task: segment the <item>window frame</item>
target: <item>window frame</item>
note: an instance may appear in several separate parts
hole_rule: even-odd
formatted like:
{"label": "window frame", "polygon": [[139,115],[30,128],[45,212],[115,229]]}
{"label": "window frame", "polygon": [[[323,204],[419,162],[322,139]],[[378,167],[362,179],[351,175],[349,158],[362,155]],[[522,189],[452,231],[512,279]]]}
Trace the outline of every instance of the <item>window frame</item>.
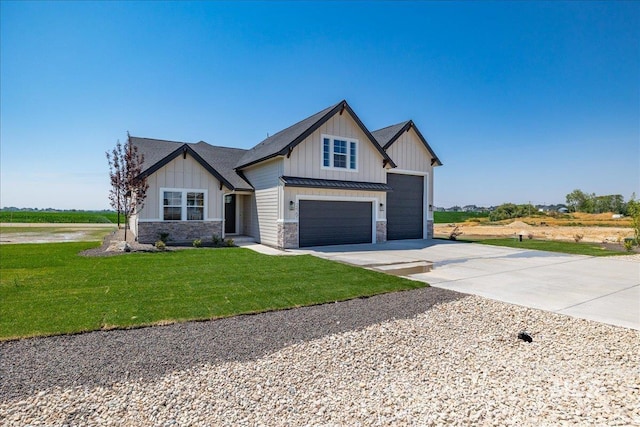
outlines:
{"label": "window frame", "polygon": [[[168,188],[160,188],[159,194],[160,214],[161,221],[173,221],[190,222],[205,221],[208,215],[207,209],[208,201],[208,191],[204,189]],[[177,207],[177,205],[169,205],[165,206],[164,201],[164,196],[165,192],[174,192],[182,194],[181,195],[180,213],[181,211],[180,219],[165,219],[165,214],[164,207]],[[200,207],[196,205],[189,205],[188,198],[189,193],[198,193],[203,195],[202,200],[202,219],[189,219],[189,208]]]}
{"label": "window frame", "polygon": [[[354,138],[339,136],[325,134],[321,134],[320,139],[320,166],[322,170],[326,170],[348,172],[358,172],[359,168],[359,140]],[[336,141],[344,141],[345,143],[346,153],[337,152],[335,151]],[[344,156],[345,167],[335,166],[335,155]],[[325,165],[326,156],[325,147],[325,140],[329,139],[329,149],[328,154],[329,166]],[[350,167],[355,161],[355,168]]]}

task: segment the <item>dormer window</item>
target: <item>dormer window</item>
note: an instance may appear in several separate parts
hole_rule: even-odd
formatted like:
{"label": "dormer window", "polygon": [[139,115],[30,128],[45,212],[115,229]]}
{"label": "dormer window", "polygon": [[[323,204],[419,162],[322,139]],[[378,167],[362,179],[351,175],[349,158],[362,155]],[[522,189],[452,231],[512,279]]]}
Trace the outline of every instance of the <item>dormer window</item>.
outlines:
{"label": "dormer window", "polygon": [[349,138],[326,135],[322,135],[322,169],[333,169],[347,171],[357,171],[358,167],[357,155],[358,147],[358,140]]}

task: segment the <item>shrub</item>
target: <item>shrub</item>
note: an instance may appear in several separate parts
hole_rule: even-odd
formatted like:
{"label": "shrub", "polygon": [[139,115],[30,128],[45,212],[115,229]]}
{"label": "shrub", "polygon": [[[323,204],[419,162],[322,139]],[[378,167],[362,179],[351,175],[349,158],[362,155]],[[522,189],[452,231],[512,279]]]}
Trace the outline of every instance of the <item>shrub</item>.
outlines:
{"label": "shrub", "polygon": [[584,236],[583,234],[579,234],[579,233],[574,235],[574,239],[576,243],[580,242],[583,238]]}
{"label": "shrub", "polygon": [[232,239],[227,239],[225,242],[226,246],[231,247],[235,246],[234,245],[234,240]]}
{"label": "shrub", "polygon": [[159,250],[165,250],[166,248],[166,243],[163,241],[161,240],[157,240],[159,241],[155,242],[155,247]]}
{"label": "shrub", "polygon": [[527,236],[528,239],[531,240],[535,237],[534,236],[532,233],[529,233]]}
{"label": "shrub", "polygon": [[194,247],[199,248],[202,246],[202,240],[200,239],[196,239],[192,241],[194,242],[192,243]]}
{"label": "shrub", "polygon": [[624,240],[624,246],[627,251],[630,252],[633,250],[634,243],[634,239],[632,239],[628,238]]}
{"label": "shrub", "polygon": [[459,226],[455,226],[455,228],[453,229],[449,235],[449,240],[453,240],[453,241],[457,240],[457,238],[458,236],[463,234],[463,232],[459,230]]}
{"label": "shrub", "polygon": [[160,231],[159,236],[160,241],[161,241],[166,244],[169,240],[169,235],[170,233],[165,232],[161,232]]}
{"label": "shrub", "polygon": [[213,234],[212,239],[212,243],[216,246],[220,245],[223,241],[219,235],[215,234]]}

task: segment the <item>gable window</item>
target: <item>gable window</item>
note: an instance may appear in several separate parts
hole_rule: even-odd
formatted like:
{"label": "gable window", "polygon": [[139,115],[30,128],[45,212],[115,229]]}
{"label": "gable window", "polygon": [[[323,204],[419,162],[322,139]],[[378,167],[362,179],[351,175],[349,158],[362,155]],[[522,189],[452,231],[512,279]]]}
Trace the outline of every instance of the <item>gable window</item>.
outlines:
{"label": "gable window", "polygon": [[203,190],[169,190],[161,189],[162,199],[162,204],[163,220],[175,220],[179,221],[204,220],[205,216],[205,204],[206,192]]}
{"label": "gable window", "polygon": [[326,135],[322,135],[322,169],[335,169],[351,171],[357,171],[357,150],[358,140],[341,137],[335,137]]}

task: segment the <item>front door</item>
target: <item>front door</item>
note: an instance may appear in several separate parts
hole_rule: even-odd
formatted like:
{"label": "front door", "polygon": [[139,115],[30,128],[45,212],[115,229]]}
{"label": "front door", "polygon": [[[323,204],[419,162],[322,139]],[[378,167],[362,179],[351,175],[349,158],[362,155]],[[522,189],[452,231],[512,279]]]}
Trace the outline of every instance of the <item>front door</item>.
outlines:
{"label": "front door", "polygon": [[236,195],[232,194],[230,195],[225,195],[225,234],[236,234]]}

